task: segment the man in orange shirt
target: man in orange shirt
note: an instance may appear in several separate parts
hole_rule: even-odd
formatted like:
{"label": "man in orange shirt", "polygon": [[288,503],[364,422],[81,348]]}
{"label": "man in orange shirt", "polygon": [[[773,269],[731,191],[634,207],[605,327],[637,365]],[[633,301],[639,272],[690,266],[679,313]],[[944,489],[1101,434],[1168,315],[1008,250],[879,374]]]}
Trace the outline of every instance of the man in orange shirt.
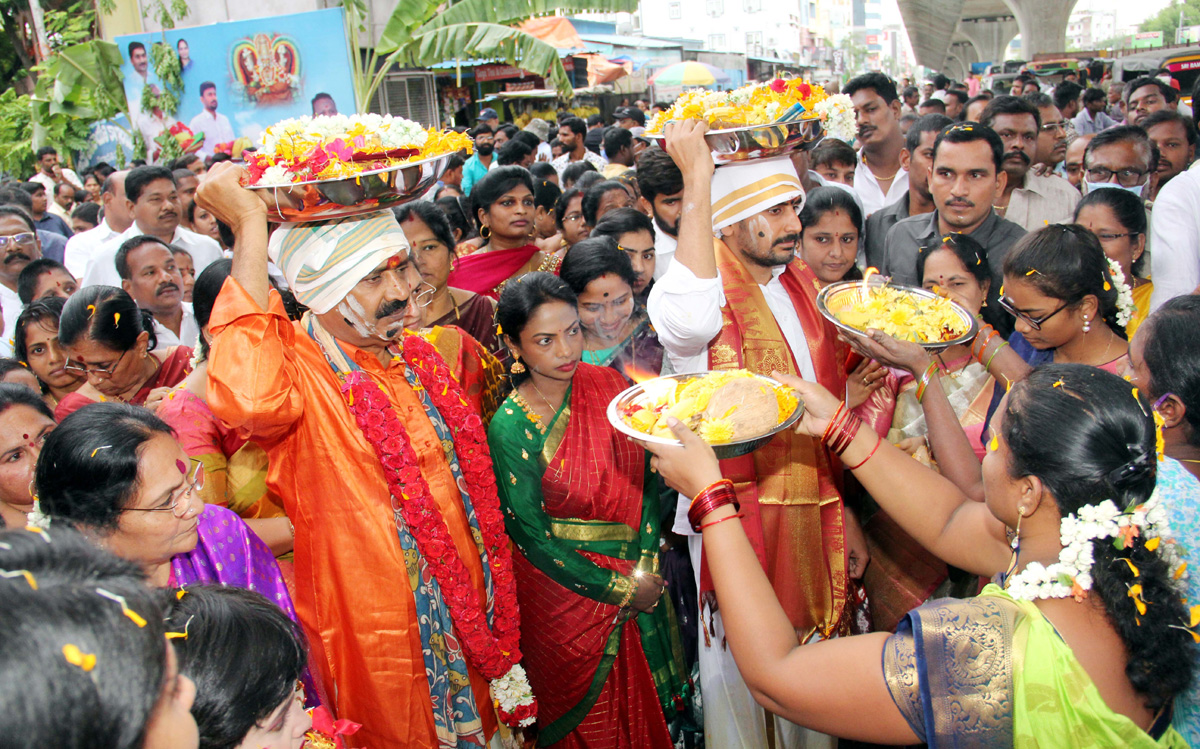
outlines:
{"label": "man in orange shirt", "polygon": [[362,723],[362,729],[347,740],[354,746],[413,748],[485,744],[497,736],[499,720],[488,687],[501,697],[499,716],[511,725],[532,721],[532,698],[509,698],[528,691],[519,662],[515,585],[482,422],[432,345],[402,329],[414,274],[404,234],[390,211],[324,223],[284,225],[271,238],[268,251],[309,313],[297,323],[288,321],[278,294],[269,290],[266,212],[261,200],[238,184],[242,169],[224,164],[212,169],[197,193],[197,202],[233,227],[236,239],[232,274],[222,291],[210,321],[209,405],[220,419],[263,446],[270,456],[268,484],[282,500],[295,528],[296,605],[328,703],[338,717]]}

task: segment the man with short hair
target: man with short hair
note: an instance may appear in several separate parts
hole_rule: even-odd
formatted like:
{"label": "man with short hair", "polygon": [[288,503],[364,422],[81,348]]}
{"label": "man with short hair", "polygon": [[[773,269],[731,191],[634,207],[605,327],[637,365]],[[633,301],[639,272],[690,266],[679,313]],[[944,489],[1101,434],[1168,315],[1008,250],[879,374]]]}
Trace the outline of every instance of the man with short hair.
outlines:
{"label": "man with short hair", "polygon": [[1190,167],[1195,158],[1197,132],[1192,120],[1173,110],[1163,110],[1153,113],[1141,121],[1141,125],[1158,151],[1157,168],[1154,177],[1151,199],[1173,178]]}
{"label": "man with short hair", "polygon": [[492,165],[494,157],[494,134],[492,128],[484,123],[480,123],[472,130],[470,134],[474,142],[474,152],[465,162],[463,168],[462,189],[465,195],[469,196],[474,184],[485,176]]}
{"label": "man with short hair", "polygon": [[1068,139],[1068,146],[1063,164],[1063,177],[1076,189],[1080,191],[1084,175],[1083,160],[1087,145],[1094,136],[1075,134]]}
{"label": "man with short hair", "polygon": [[[63,257],[68,240],[57,232],[35,229],[41,248],[42,256],[61,261]],[[32,200],[29,194],[19,186],[11,185],[0,188],[0,206],[15,206],[21,209],[25,215],[32,216]]]}
{"label": "man with short hair", "polygon": [[50,203],[46,189],[41,183],[33,182],[27,182],[20,185],[23,190],[30,195],[32,207],[32,215],[35,223],[40,230],[56,233],[67,239],[74,235],[70,227],[68,221],[49,211]]}
{"label": "man with short hair", "polygon": [[163,166],[148,165],[134,168],[128,172],[125,181],[126,204],[133,219],[127,230],[101,247],[92,257],[83,276],[83,286],[102,285],[120,286],[121,279],[114,264],[119,247],[127,240],[140,235],[151,235],[167,245],[177,246],[187,251],[193,258],[197,278],[209,264],[224,257],[220,246],[212,237],[203,236],[180,226],[181,207],[172,173]]}
{"label": "man with short hair", "polygon": [[0,243],[3,243],[0,265],[0,308],[3,318],[3,331],[0,335],[0,355],[11,356],[13,349],[13,337],[17,319],[23,307],[18,291],[20,273],[30,263],[42,257],[41,246],[32,217],[22,207],[11,205],[0,205]]}
{"label": "man with short hair", "polygon": [[1033,161],[1038,174],[1054,173],[1065,157],[1069,124],[1048,94],[1037,93],[1021,97],[1038,109],[1040,124],[1036,151]]}
{"label": "man with short hair", "polygon": [[103,211],[102,219],[98,225],[92,229],[75,235],[67,241],[62,261],[74,278],[81,278],[85,274],[91,257],[104,245],[117,237],[130,227],[133,221],[125,196],[124,182],[129,170],[122,170],[111,174],[105,179],[102,187],[101,200]]}
{"label": "man with short hair", "polygon": [[180,345],[196,347],[200,332],[190,305],[183,302],[183,280],[170,246],[158,238],[146,234],[126,239],[119,247],[114,262],[123,289],[134,299],[139,308],[150,311],[154,320],[154,331],[159,349]]}
{"label": "man with short hair", "polygon": [[[804,191],[788,157],[740,162],[714,169],[703,121],[667,123],[666,146],[682,172],[687,211],[683,213],[676,259],[651,289],[648,312],[675,372],[744,368],[760,374],[779,371],[820,383],[833,392],[845,393],[844,350],[832,325],[816,309],[815,275],[796,256],[801,227],[795,208]],[[860,577],[866,566],[865,552],[845,547],[856,522],[843,505],[831,467],[834,463],[822,441],[787,430],[778,434],[769,449],[724,466],[738,477],[735,484],[751,546],[801,643],[848,633],[849,579]],[[712,747],[824,746],[829,740],[777,716],[769,718],[753,698],[724,643],[722,610],[709,608],[713,590],[702,540],[685,518],[690,498],[680,496],[674,530],[689,537],[689,549],[700,580],[701,611],[699,661],[706,741]]]}
{"label": "man with short hair", "polygon": [[187,206],[192,202],[197,188],[199,184],[199,178],[191,170],[182,168],[172,170],[172,175],[176,183],[181,211],[186,211]]}
{"label": "man with short hair", "polygon": [[1088,144],[1084,156],[1084,193],[1103,187],[1126,189],[1144,199],[1148,198],[1148,186],[1156,168],[1153,147],[1145,131],[1140,127],[1125,125],[1108,129],[1095,135]]}
{"label": "man with short hair", "polygon": [[52,191],[51,199],[48,205],[48,211],[59,217],[70,226],[71,222],[71,212],[75,204],[75,198],[76,188],[68,182],[63,182],[55,185]]}
{"label": "man with short hair", "polygon": [[950,84],[950,79],[946,76],[939,73],[934,76],[932,83],[934,90],[927,96],[930,99],[946,102],[946,94]]}
{"label": "man with short hair", "polygon": [[946,107],[943,101],[935,99],[929,99],[918,105],[918,113],[921,117],[930,114],[940,114],[945,115],[946,111]]}
{"label": "man with short hair", "polygon": [[1114,122],[1119,124],[1124,123],[1124,82],[1113,80],[1108,85],[1107,92],[1107,102],[1106,113]]}
{"label": "man with short hair", "polygon": [[51,259],[43,257],[27,264],[21,271],[18,277],[17,293],[23,305],[27,305],[36,300],[54,296],[67,299],[78,290],[79,284],[73,275],[60,263]]}
{"label": "man with short hair", "polygon": [[1031,77],[1023,84],[1021,95],[1024,96],[1033,93],[1037,93],[1041,92],[1041,86],[1035,79]]}
{"label": "man with short hair", "polygon": [[[599,114],[592,114],[587,119],[587,132],[585,136],[585,147],[594,153],[601,154],[603,139],[603,135],[605,130],[604,117]],[[554,134],[557,136],[557,129]]]}
{"label": "man with short hair", "polygon": [[946,116],[952,120],[959,121],[963,120],[966,103],[970,98],[966,91],[958,89],[949,89],[946,93],[945,105],[946,109]]}
{"label": "man with short hair", "polygon": [[[1005,145],[993,129],[968,123],[953,125],[939,133],[933,145],[930,191],[935,205],[933,213],[906,218],[896,223],[888,233],[886,240],[886,259],[882,271],[901,284],[918,285],[918,258],[920,248],[934,246],[945,235],[952,232],[968,234],[985,247],[992,280],[987,303],[997,305],[1003,278],[1003,261],[1009,250],[1026,232],[1020,226],[997,215],[993,207],[1005,187],[1007,176],[1003,168]],[[1008,334],[1011,330],[1011,323],[1001,333]]]}
{"label": "man with short hair", "polygon": [[1151,113],[1166,109],[1174,109],[1179,95],[1174,88],[1156,78],[1142,77],[1128,83],[1125,88],[1125,124],[1135,126],[1140,125],[1141,121]]}
{"label": "man with short hair", "polygon": [[683,177],[678,167],[668,153],[656,145],[645,150],[637,159],[637,183],[640,194],[639,203],[643,211],[651,215],[658,230],[655,235],[656,264],[654,274],[655,279],[660,278],[671,264],[677,245],[683,202]]}
{"label": "man with short hair", "polygon": [[1080,95],[1084,88],[1077,83],[1069,81],[1064,81],[1054,88],[1052,104],[1058,109],[1062,117],[1067,120],[1073,120],[1078,114],[1080,110]]}
{"label": "man with short hair", "polygon": [[488,107],[482,109],[476,123],[485,125],[489,127],[493,134],[499,129],[501,124],[498,113],[494,108]]}
{"label": "man with short hair", "polygon": [[969,98],[964,109],[964,114],[963,121],[978,122],[981,114],[993,97],[982,94]]}
{"label": "man with short hair", "polygon": [[1117,122],[1105,112],[1106,97],[1103,91],[1097,88],[1089,88],[1083,92],[1082,97],[1083,106],[1073,120],[1076,132],[1082,135],[1090,135],[1107,129],[1116,126]]}
{"label": "man with short hair", "polygon": [[337,106],[334,99],[330,94],[322,92],[315,95],[311,101],[312,116],[332,116],[338,114]]}
{"label": "man with short hair", "polygon": [[903,89],[902,98],[902,114],[917,114],[916,109],[920,101],[920,94],[916,86],[909,85]]}
{"label": "man with short hair", "polygon": [[600,171],[606,179],[612,179],[627,171],[635,166],[633,135],[629,129],[619,126],[612,126],[605,129],[603,143],[604,156],[610,162]]}
{"label": "man with short hair", "polygon": [[602,171],[607,164],[607,160],[603,157],[588,150],[585,144],[585,139],[587,132],[587,126],[582,118],[574,117],[567,117],[560,123],[558,137],[564,148],[563,155],[551,162],[561,178],[566,167],[572,162],[587,161],[592,164],[598,171]]}
{"label": "man with short hair", "polygon": [[38,171],[28,181],[43,184],[48,191],[54,189],[55,185],[66,182],[79,189],[83,188],[82,181],[76,172],[70,169],[62,167],[59,163],[57,151],[53,146],[43,146],[37,150],[36,157],[38,164]]}
{"label": "man with short hair", "polygon": [[918,119],[909,130],[900,158],[902,166],[909,174],[909,185],[906,194],[890,205],[875,212],[866,219],[864,241],[867,266],[878,268],[883,268],[886,260],[886,237],[891,228],[900,220],[933,211],[935,207],[929,187],[929,183],[933,146],[939,132],[953,123],[946,115],[932,114]]}
{"label": "man with short hair", "polygon": [[906,193],[909,186],[909,176],[901,164],[900,153],[906,143],[899,127],[900,105],[894,82],[883,73],[871,72],[852,78],[842,90],[850,96],[855,112],[858,140],[862,147],[855,164],[854,189],[861,199],[865,216],[893,203]]}
{"label": "man with short hair", "polygon": [[983,113],[981,124],[994,130],[1004,145],[1002,167],[1006,175],[1005,185],[992,203],[998,213],[1027,231],[1035,231],[1050,223],[1068,223],[1073,220],[1074,210],[1080,199],[1079,194],[1057,175],[1039,176],[1031,169],[1037,152],[1041,122],[1039,110],[1024,97],[998,96],[990,103]]}
{"label": "man with short hair", "polygon": [[218,101],[215,83],[208,81],[200,83],[199,94],[203,110],[190,120],[190,129],[198,136],[204,134],[204,140],[198,152],[201,158],[206,158],[214,153],[215,147],[220,144],[232,142],[236,138],[230,119],[217,111]]}
{"label": "man with short hair", "polygon": [[534,161],[534,151],[528,144],[520,140],[509,140],[500,146],[496,153],[496,166],[507,166],[514,165],[528,169]]}

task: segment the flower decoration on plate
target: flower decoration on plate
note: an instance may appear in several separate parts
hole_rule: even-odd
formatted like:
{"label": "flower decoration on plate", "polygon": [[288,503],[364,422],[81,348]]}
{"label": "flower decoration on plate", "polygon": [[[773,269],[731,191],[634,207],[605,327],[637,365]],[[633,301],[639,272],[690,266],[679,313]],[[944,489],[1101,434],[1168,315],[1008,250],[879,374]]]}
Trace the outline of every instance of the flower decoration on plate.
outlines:
{"label": "flower decoration on plate", "polygon": [[[1006,591],[1015,599],[1030,600],[1073,597],[1079,600],[1085,599],[1093,584],[1094,541],[1111,538],[1118,549],[1128,549],[1140,535],[1147,549],[1159,551],[1175,571],[1177,552],[1170,537],[1167,513],[1156,490],[1146,502],[1123,511],[1111,500],[1081,507],[1079,512],[1063,518],[1060,524],[1060,542],[1063,547],[1056,562],[1047,566],[1032,561],[1019,573],[1010,577],[1005,584]],[[1131,593],[1140,614],[1144,614],[1146,602]],[[1132,562],[1128,562],[1136,579],[1141,573]],[[1137,588],[1140,597],[1140,585],[1133,585],[1130,589]]]}
{"label": "flower decoration on plate", "polygon": [[246,156],[251,185],[282,186],[316,181],[346,179],[455,151],[473,151],[472,141],[464,134],[427,129],[409,119],[376,114],[303,117],[284,120],[268,128],[261,137],[262,148]]}
{"label": "flower decoration on plate", "polygon": [[1136,312],[1136,306],[1133,299],[1131,286],[1126,280],[1119,264],[1110,258],[1107,261],[1111,278],[1117,293],[1117,322],[1123,327],[1127,326]]}
{"label": "flower decoration on plate", "polygon": [[756,437],[769,432],[792,415],[798,405],[798,398],[792,389],[778,385],[747,370],[715,370],[685,379],[666,377],[649,380],[641,384],[641,393],[621,406],[619,412],[624,422],[638,432],[656,437],[674,438],[667,423],[668,416],[677,418],[711,444],[719,444]]}
{"label": "flower decoration on plate", "polygon": [[818,110],[819,105],[829,98],[821,86],[808,83],[801,79],[777,78],[767,83],[750,84],[731,91],[714,92],[701,89],[684,92],[671,107],[655,116],[647,127],[647,133],[656,134],[661,133],[667,122],[672,120],[703,119],[714,129],[724,129],[809,119],[826,118]]}
{"label": "flower decoration on plate", "polygon": [[835,94],[815,104],[814,110],[823,120],[826,133],[833,137],[848,143],[852,142],[857,135],[856,116],[851,98],[844,94]]}

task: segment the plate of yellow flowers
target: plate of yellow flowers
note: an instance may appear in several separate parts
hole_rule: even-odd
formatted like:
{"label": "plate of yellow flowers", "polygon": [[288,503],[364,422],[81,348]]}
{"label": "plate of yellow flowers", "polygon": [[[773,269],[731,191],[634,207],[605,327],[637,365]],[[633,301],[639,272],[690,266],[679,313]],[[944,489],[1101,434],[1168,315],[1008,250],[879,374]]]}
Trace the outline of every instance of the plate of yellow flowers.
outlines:
{"label": "plate of yellow flowers", "polygon": [[821,313],[840,330],[861,335],[869,329],[878,329],[899,340],[914,342],[930,350],[940,350],[952,345],[966,343],[974,337],[978,329],[978,321],[961,305],[932,291],[894,283],[885,277],[869,272],[864,280],[838,282],[825,287],[817,296],[817,306]]}
{"label": "plate of yellow flowers", "polygon": [[796,391],[771,378],[740,369],[669,375],[644,381],[625,390],[610,402],[607,412],[608,419],[615,429],[631,438],[657,444],[678,445],[667,424],[667,418],[674,415],[714,448],[718,458],[725,459],[745,455],[764,445],[777,433],[794,425],[804,412],[803,403]]}

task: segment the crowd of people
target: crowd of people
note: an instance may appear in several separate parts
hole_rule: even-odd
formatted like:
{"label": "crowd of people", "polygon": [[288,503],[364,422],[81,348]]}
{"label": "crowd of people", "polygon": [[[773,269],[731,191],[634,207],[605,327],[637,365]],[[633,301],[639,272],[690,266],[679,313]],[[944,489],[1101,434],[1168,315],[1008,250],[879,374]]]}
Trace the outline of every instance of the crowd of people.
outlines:
{"label": "crowd of people", "polygon": [[[1200,530],[1200,173],[1192,168],[1197,130],[1169,84],[1147,77],[1118,95],[1066,81],[1047,94],[1023,78],[1010,95],[974,95],[940,75],[921,93],[873,71],[846,82],[858,126],[853,144],[828,138],[786,156],[714,166],[703,121],[668,122],[662,141],[646,137],[647,101],[590,119],[532,120],[521,130],[484,108],[470,154],[453,155],[429,193],[396,208],[334,221],[275,225],[238,164],[199,160],[73,173],[46,147],[29,182],[0,188],[0,294],[4,323],[0,386],[0,700],[8,722],[0,747],[506,747],[821,747],[890,744],[1180,747],[1200,740],[1200,690],[1194,682],[1200,578],[1189,573]],[[637,443],[614,429],[605,409],[632,382],[665,374],[740,369],[774,377],[800,393],[804,416],[757,451],[725,460],[674,418],[679,447]],[[948,297],[979,319],[975,339],[936,352],[882,333],[842,334],[818,309],[818,291],[874,271]]]}

